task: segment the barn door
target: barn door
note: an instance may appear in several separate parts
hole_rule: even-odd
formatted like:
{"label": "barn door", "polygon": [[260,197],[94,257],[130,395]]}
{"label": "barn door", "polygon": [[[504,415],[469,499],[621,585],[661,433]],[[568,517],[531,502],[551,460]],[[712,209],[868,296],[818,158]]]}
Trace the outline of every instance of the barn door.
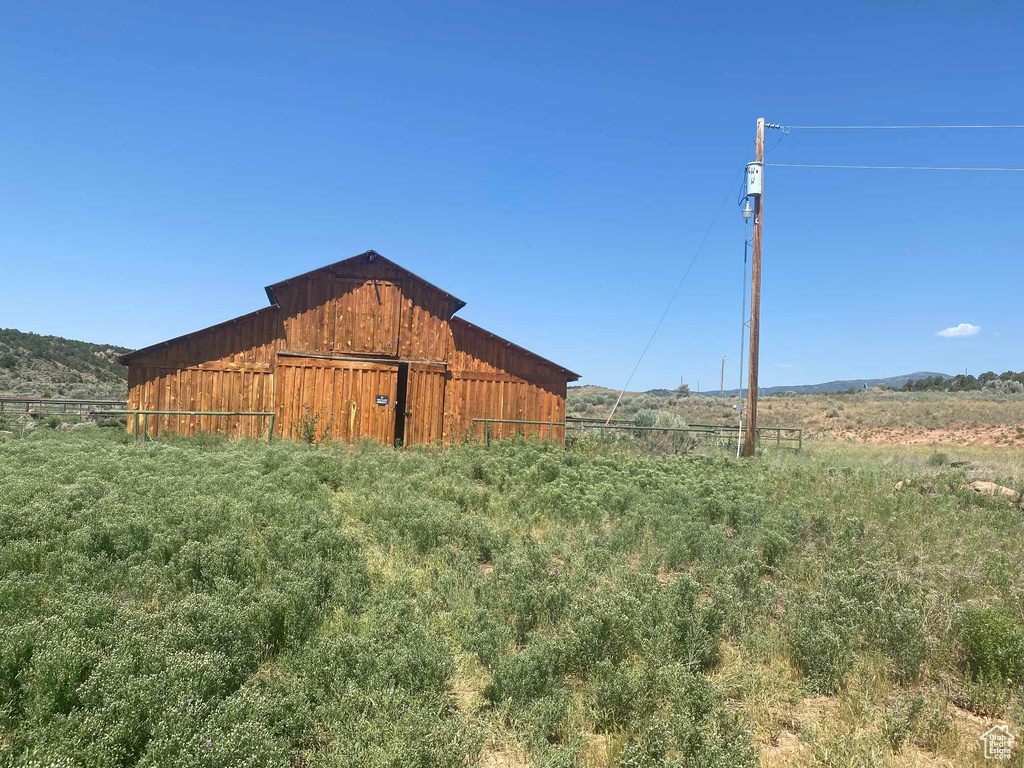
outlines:
{"label": "barn door", "polygon": [[363,278],[350,278],[340,277],[335,279],[335,293],[333,319],[332,350],[343,354],[358,353],[367,353],[397,356],[400,321],[401,291],[399,284],[391,281]]}
{"label": "barn door", "polygon": [[405,445],[429,444],[441,441],[443,420],[446,372],[444,365],[414,363],[410,363],[407,378],[404,417],[404,441]]}
{"label": "barn door", "polygon": [[318,440],[326,434],[333,439],[348,440],[366,437],[391,445],[395,437],[395,412],[398,366],[394,364],[324,359],[279,355],[274,379],[278,434],[288,438],[300,440],[311,430],[311,419],[315,422],[313,429]]}

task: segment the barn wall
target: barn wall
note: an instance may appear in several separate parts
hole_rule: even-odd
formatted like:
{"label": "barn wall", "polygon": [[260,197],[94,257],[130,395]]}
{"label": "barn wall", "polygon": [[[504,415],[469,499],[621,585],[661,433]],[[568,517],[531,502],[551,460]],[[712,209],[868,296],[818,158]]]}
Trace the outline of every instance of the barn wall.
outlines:
{"label": "barn wall", "polygon": [[[552,366],[512,346],[506,341],[455,318],[450,324],[449,361],[445,395],[445,443],[481,438],[484,426],[473,423],[472,418],[488,418],[564,422],[566,389],[566,377]],[[506,437],[518,434],[539,436],[546,439],[550,429],[546,426],[495,424],[490,428],[493,437]],[[550,433],[555,440],[564,441],[564,428],[555,426]]]}
{"label": "barn wall", "polygon": [[281,309],[285,336],[284,348],[290,351],[336,354],[368,354],[419,360],[441,361],[445,359],[448,332],[447,323],[456,306],[451,298],[394,267],[379,260],[373,262],[361,261],[335,270],[322,270],[294,279],[275,287],[275,297]]}
{"label": "barn wall", "polygon": [[[278,361],[275,377],[277,416],[276,434],[292,439],[303,439],[305,429],[311,429],[317,442],[328,435],[331,439],[350,440],[360,438],[372,438],[389,445],[394,442],[395,400],[398,372],[398,364],[382,364],[369,362],[332,360],[281,356]],[[387,397],[387,404],[377,404],[377,395]]]}
{"label": "barn wall", "polygon": [[[280,319],[276,308],[271,307],[200,332],[151,351],[129,362],[128,408],[150,410],[271,411],[273,402],[273,370],[276,350],[281,336]],[[170,433],[193,435],[202,432],[257,438],[265,435],[269,426],[269,417],[149,416],[148,423],[150,435]]]}
{"label": "barn wall", "polygon": [[[389,444],[398,436],[406,445],[479,439],[484,433],[473,417],[561,422],[565,423],[566,372],[490,333],[451,315],[462,303],[383,259],[371,261],[361,258],[289,280],[272,288],[279,304],[147,350],[129,360],[129,409],[218,411],[273,411],[276,415],[275,436],[300,437],[303,423],[319,414],[318,437],[324,428],[335,439],[370,437]],[[216,433],[257,438],[266,435],[269,417],[150,416],[149,433]],[[399,364],[408,365],[405,434],[394,435]],[[523,434],[549,438],[548,426],[493,425],[493,437]],[[555,427],[551,437],[564,440],[563,428]],[[377,395],[388,397],[388,405],[377,405]]]}
{"label": "barn wall", "polygon": [[448,324],[455,307],[450,299],[443,296],[433,289],[414,280],[406,280],[403,284],[401,327],[399,341],[399,357],[406,359],[428,361],[443,361],[447,359],[449,332]]}

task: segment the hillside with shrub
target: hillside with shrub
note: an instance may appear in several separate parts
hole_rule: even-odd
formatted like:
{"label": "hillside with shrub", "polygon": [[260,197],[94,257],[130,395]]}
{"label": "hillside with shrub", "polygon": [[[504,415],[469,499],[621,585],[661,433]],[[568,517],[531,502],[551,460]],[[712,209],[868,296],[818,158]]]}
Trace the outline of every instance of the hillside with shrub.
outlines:
{"label": "hillside with shrub", "polygon": [[127,368],[116,361],[116,356],[130,350],[122,347],[78,341],[55,336],[47,336],[10,329],[0,329],[0,396],[18,396],[79,399],[124,399],[127,391]]}
{"label": "hillside with shrub", "polygon": [[0,441],[0,765],[77,766],[420,766],[647,766],[967,765],[980,753],[977,737],[996,718],[1020,729],[1024,666],[1024,535],[1015,498],[980,496],[964,484],[979,477],[1020,489],[1024,478],[1016,453],[958,454],[873,449],[773,454],[742,463],[717,455],[655,457],[586,440],[567,448],[519,441],[398,452],[369,442],[351,446],[170,438],[136,443],[117,429],[86,428],[69,432],[39,429]]}

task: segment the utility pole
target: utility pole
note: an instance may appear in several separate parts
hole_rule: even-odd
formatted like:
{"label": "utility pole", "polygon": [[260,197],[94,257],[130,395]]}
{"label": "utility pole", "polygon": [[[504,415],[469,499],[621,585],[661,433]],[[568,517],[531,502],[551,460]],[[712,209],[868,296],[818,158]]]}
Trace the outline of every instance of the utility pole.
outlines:
{"label": "utility pole", "polygon": [[724,399],[724,376],[726,360],[726,356],[724,355],[722,356],[721,367],[720,392],[720,397]]}
{"label": "utility pole", "polygon": [[[746,414],[746,432],[743,445],[742,456],[750,457],[756,453],[759,346],[759,331],[760,309],[763,212],[763,188],[761,193],[754,196],[753,232],[752,239],[752,266],[749,363],[748,400]],[[764,154],[764,139],[765,121],[763,117],[757,119],[755,146],[755,160],[763,170]]]}

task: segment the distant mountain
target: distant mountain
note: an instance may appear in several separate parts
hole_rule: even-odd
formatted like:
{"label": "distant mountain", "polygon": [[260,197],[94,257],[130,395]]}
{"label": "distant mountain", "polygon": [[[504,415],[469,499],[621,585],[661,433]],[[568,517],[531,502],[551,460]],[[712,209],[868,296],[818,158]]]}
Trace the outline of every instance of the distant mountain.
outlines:
{"label": "distant mountain", "polygon": [[[858,389],[869,388],[882,385],[893,388],[902,388],[907,381],[923,379],[936,376],[948,379],[953,377],[948,374],[924,371],[921,371],[902,375],[884,378],[843,380],[830,381],[818,384],[765,387],[760,390],[766,395],[792,392],[798,394],[845,392],[851,388]],[[741,392],[737,389],[726,390],[727,395],[735,396]]]}
{"label": "distant mountain", "polygon": [[124,399],[127,389],[127,368],[116,361],[116,356],[130,350],[118,346],[85,342],[24,332],[14,329],[0,329],[0,396],[15,396],[72,398]]}

